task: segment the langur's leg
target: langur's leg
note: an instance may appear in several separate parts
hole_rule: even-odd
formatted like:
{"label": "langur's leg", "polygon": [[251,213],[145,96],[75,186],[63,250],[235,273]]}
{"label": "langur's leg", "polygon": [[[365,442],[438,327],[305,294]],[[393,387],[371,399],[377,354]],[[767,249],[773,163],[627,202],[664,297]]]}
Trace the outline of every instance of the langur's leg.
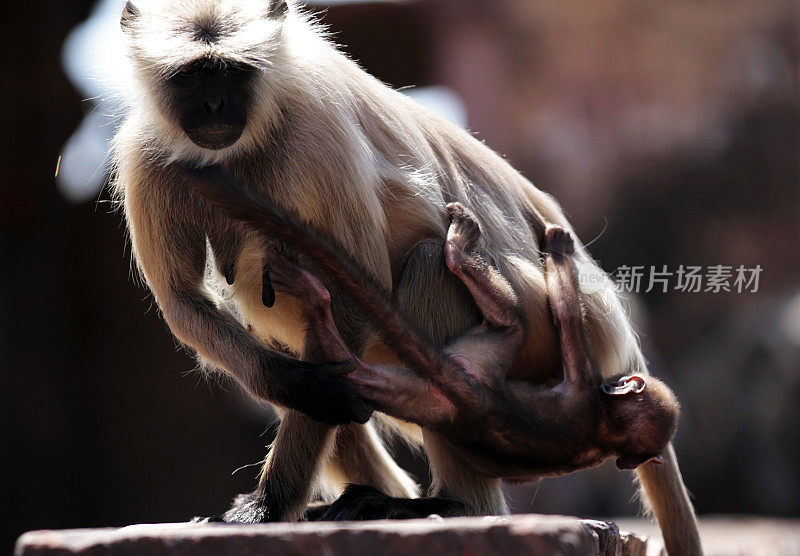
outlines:
{"label": "langur's leg", "polygon": [[[446,346],[483,320],[472,296],[463,283],[446,268],[442,241],[427,241],[417,245],[408,258],[405,269],[397,288],[397,300],[412,316],[418,320],[440,346]],[[433,476],[431,493],[438,502],[437,514],[444,515],[463,515],[504,514],[508,512],[500,481],[480,475],[465,462],[454,448],[437,434],[423,429],[423,440]]]}
{"label": "langur's leg", "polygon": [[334,428],[315,421],[301,413],[293,410],[280,411],[281,419],[276,438],[263,466],[258,487],[253,493],[240,496],[235,500],[234,505],[223,517],[224,521],[232,523],[253,523],[277,521],[295,521],[302,516],[314,493],[315,479],[319,474],[321,464],[332,452],[334,437]]}
{"label": "langur's leg", "polygon": [[[432,469],[432,479],[429,495],[445,501],[443,510],[437,511],[442,517],[464,515],[501,515],[509,513],[500,479],[490,478],[475,471],[470,465],[450,443],[440,435],[427,429],[423,429],[424,446]],[[450,500],[456,501],[460,504],[446,504]]]}
{"label": "langur's leg", "polygon": [[337,485],[354,484],[371,486],[393,497],[416,498],[419,494],[419,487],[407,473],[395,463],[372,424],[368,423],[364,425],[350,424],[338,427],[333,452],[325,465],[324,470],[326,476],[336,481]]}
{"label": "langur's leg", "polygon": [[[415,498],[418,494],[418,487],[410,477],[392,460],[372,425],[353,424],[337,427],[330,455],[322,465],[322,480],[327,483],[328,490],[335,490],[350,482],[374,487],[396,497]],[[291,294],[303,300],[303,317],[307,325],[306,348],[307,355],[311,360],[340,361],[350,359],[352,355],[337,332],[330,310],[330,296],[326,288],[313,275],[271,251],[270,256],[270,275],[273,287],[278,291]],[[318,507],[314,513],[321,513]]]}
{"label": "langur's leg", "polygon": [[[335,428],[315,421],[297,411],[279,410],[281,418],[276,438],[263,466],[258,487],[255,492],[238,497],[232,509],[224,515],[224,521],[249,523],[273,521],[293,521],[302,517],[318,486],[315,481],[334,448],[336,432]],[[330,295],[321,283],[306,272],[282,258],[270,248],[265,275],[265,290],[269,281],[275,290],[295,295],[304,301],[303,311],[308,327],[305,350],[307,359],[311,361],[348,361],[352,355],[336,332],[330,311]]]}

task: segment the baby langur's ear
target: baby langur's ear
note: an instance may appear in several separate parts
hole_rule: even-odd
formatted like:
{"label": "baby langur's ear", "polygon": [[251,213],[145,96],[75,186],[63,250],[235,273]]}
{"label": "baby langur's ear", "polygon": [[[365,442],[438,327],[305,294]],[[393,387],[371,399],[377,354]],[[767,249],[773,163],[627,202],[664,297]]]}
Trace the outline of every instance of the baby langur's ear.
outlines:
{"label": "baby langur's ear", "polygon": [[614,383],[600,385],[603,393],[610,395],[623,395],[633,393],[640,393],[646,388],[646,381],[644,376],[636,374],[623,376]]}
{"label": "baby langur's ear", "polygon": [[659,456],[645,457],[634,457],[626,456],[617,458],[616,465],[618,469],[623,470],[635,469],[644,463],[663,464],[664,461],[662,456],[658,455]]}

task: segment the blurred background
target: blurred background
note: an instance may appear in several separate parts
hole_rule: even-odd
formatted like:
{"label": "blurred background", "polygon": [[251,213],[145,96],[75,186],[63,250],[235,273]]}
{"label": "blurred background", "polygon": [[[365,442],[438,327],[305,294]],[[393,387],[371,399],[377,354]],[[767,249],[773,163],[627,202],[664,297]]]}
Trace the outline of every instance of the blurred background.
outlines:
{"label": "blurred background", "polygon": [[[593,254],[609,273],[624,265],[676,269],[681,265],[763,267],[757,291],[691,293],[657,288],[628,300],[654,372],[674,388],[684,406],[676,450],[698,513],[800,515],[800,13],[796,1],[746,0],[599,2],[591,0],[421,0],[404,2],[331,2],[314,4],[337,41],[370,72],[394,87],[416,86],[408,92],[466,126],[543,189],[557,197]],[[8,4],[1,22],[5,72],[0,176],[0,551],[26,529],[123,525],[140,522],[177,521],[223,511],[235,493],[252,490],[258,467],[236,468],[260,461],[273,434],[268,411],[250,402],[234,385],[210,383],[193,371],[193,361],[176,346],[147,292],[134,282],[122,222],[107,202],[103,156],[113,125],[114,68],[102,55],[115,52],[102,42],[117,32],[121,1],[94,8],[91,0]],[[598,517],[630,515],[637,511],[631,477],[611,465],[534,485],[508,487],[514,510]],[[398,457],[424,485],[429,478],[423,461],[399,448]],[[108,80],[87,69],[105,64]],[[98,110],[95,95],[108,100]]]}

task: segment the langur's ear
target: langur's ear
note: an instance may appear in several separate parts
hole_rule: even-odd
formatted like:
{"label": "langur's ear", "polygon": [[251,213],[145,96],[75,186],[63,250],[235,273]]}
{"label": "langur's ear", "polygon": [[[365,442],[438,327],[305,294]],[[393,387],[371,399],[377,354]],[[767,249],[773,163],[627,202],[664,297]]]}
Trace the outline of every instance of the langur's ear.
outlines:
{"label": "langur's ear", "polygon": [[663,464],[664,461],[662,456],[658,455],[659,456],[646,457],[648,456],[640,457],[625,456],[617,458],[616,463],[617,468],[621,470],[628,470],[635,469],[644,463]]}
{"label": "langur's ear", "polygon": [[287,0],[270,0],[270,6],[267,15],[268,17],[278,19],[283,19],[287,14],[289,10]]}
{"label": "langur's ear", "polygon": [[133,29],[135,22],[140,15],[139,9],[129,0],[124,7],[120,21],[121,28],[125,32],[129,32]]}
{"label": "langur's ear", "polygon": [[624,395],[632,393],[640,393],[646,388],[646,379],[641,375],[635,374],[621,377],[617,382],[608,384],[601,385],[601,389],[605,394],[617,396],[618,395]]}

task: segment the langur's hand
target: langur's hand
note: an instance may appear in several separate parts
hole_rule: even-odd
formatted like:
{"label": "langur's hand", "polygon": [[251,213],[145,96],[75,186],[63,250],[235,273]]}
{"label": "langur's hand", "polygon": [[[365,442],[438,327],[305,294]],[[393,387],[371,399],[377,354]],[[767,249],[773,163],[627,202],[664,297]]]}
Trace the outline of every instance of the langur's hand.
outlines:
{"label": "langur's hand", "polygon": [[299,375],[295,384],[299,395],[296,408],[314,419],[331,425],[342,424],[354,421],[360,423],[368,421],[373,411],[373,407],[358,396],[354,387],[345,376],[356,369],[356,364],[353,360],[340,363],[309,363],[309,368]]}
{"label": "langur's hand", "polygon": [[[301,412],[318,421],[331,425],[335,425],[353,422],[364,423],[369,420],[373,410],[372,406],[360,398],[346,376],[357,368],[353,360],[336,363],[318,363],[288,359],[281,371],[283,378],[276,392],[264,397],[268,400]],[[274,371],[265,368],[265,373]]]}
{"label": "langur's hand", "polygon": [[373,408],[357,396],[353,386],[346,376],[357,368],[351,353],[337,331],[330,312],[330,294],[323,284],[312,274],[283,257],[274,249],[268,249],[265,266],[263,286],[298,297],[303,305],[303,316],[306,321],[306,344],[307,354],[314,362],[296,361],[292,364],[296,367],[286,373],[285,382],[290,391],[286,405],[302,412],[316,420],[333,425],[354,421],[362,423],[369,419]]}

